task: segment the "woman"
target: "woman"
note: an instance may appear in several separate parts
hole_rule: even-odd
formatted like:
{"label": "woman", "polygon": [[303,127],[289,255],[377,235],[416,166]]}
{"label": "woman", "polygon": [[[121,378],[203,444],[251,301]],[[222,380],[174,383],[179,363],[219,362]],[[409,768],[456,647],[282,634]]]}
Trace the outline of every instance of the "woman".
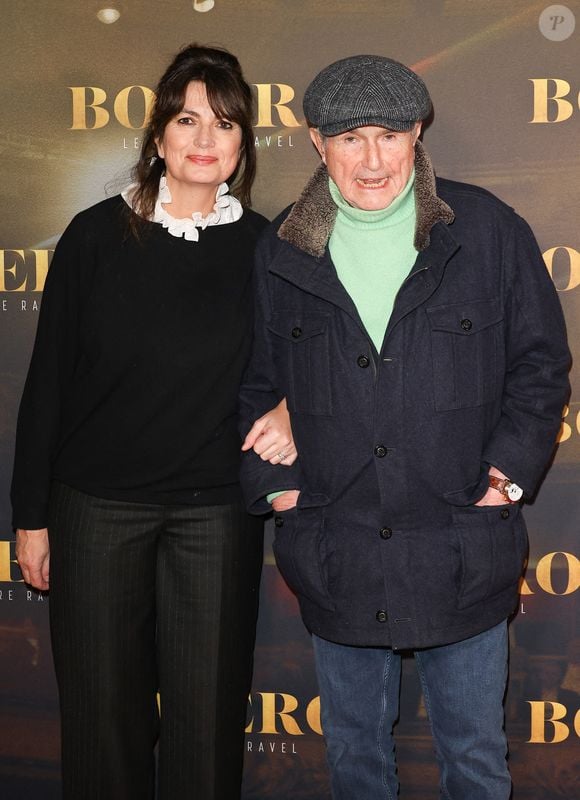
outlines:
{"label": "woman", "polygon": [[[253,246],[266,220],[248,209],[255,165],[251,94],[236,58],[226,51],[192,45],[180,52],[161,79],[132,188],[75,216],[57,247],[47,281],[35,347],[20,410],[12,494],[18,558],[26,582],[48,589],[49,544],[51,564],[51,633],[61,704],[64,799],[69,800],[152,798],[154,791],[154,746],[159,737],[158,797],[163,800],[192,797],[221,800],[239,797],[246,699],[249,692],[262,551],[262,524],[244,513],[238,482],[237,392],[248,356],[252,326],[250,281]],[[255,424],[252,439],[262,458],[291,464],[295,456],[284,405]],[[228,180],[243,203],[228,194]]]}

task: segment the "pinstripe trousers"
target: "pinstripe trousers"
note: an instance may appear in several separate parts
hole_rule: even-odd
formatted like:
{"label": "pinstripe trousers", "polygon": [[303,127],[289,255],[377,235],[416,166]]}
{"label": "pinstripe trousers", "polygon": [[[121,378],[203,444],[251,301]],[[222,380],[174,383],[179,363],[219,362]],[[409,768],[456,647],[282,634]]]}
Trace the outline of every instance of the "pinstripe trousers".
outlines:
{"label": "pinstripe trousers", "polygon": [[[50,621],[61,712],[63,800],[152,800],[157,782],[157,800],[236,800],[240,797],[246,705],[250,685],[263,544],[262,521],[248,516],[240,504],[200,507],[129,503],[96,498],[57,483],[52,492],[49,531],[51,554]],[[154,752],[158,741],[157,776]]]}

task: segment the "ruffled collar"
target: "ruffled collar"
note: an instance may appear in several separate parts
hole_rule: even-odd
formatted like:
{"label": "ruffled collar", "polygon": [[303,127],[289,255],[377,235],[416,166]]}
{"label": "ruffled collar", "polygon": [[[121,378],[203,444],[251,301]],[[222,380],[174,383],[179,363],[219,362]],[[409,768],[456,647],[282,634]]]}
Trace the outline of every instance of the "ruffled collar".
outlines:
{"label": "ruffled collar", "polygon": [[[229,190],[227,183],[223,182],[217,188],[215,205],[212,211],[204,217],[201,212],[194,212],[191,217],[178,219],[170,215],[162,205],[172,203],[172,198],[165,175],[160,178],[159,191],[153,214],[149,221],[161,224],[171,235],[195,242],[199,241],[199,229],[203,230],[209,226],[228,224],[239,220],[243,214],[243,207],[237,199],[228,194]],[[132,184],[121,193],[126,203],[131,207],[134,192],[136,185]]]}

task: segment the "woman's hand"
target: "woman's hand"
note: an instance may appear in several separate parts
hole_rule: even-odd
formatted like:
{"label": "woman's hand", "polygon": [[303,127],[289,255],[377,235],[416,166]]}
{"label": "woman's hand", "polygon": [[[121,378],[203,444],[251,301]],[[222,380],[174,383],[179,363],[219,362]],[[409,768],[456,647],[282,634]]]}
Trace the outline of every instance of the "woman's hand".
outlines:
{"label": "woman's hand", "polygon": [[285,397],[277,407],[255,421],[251,429],[247,435],[242,446],[242,450],[246,451],[253,448],[254,452],[263,460],[275,465],[282,464],[286,466],[292,466],[298,455],[293,439],[291,427]]}
{"label": "woman's hand", "polygon": [[39,590],[46,591],[49,587],[49,551],[48,530],[46,528],[34,530],[16,529],[16,558],[26,583]]}

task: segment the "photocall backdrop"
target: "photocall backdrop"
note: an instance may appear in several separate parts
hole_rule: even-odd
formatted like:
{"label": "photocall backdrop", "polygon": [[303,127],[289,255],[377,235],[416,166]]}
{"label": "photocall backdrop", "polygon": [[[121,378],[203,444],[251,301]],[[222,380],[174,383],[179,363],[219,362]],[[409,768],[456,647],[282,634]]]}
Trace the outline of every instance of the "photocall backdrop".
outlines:
{"label": "photocall backdrop", "polygon": [[[0,795],[7,800],[49,800],[59,797],[57,701],[48,634],[48,597],[25,587],[14,559],[9,492],[16,413],[36,326],[44,281],[55,244],[73,214],[124,187],[140,146],[143,126],[156,81],[176,50],[192,41],[222,45],[237,54],[257,94],[256,137],[259,171],[253,206],[270,218],[296,198],[317,162],[301,112],[301,95],[314,74],[335,59],[358,53],[386,54],[411,66],[428,82],[436,114],[423,139],[440,175],[485,186],[512,206],[531,223],[565,310],[572,350],[577,356],[580,324],[579,134],[580,130],[580,11],[578,2],[557,5],[519,0],[192,0],[49,1],[2,1],[0,162],[2,166],[0,276]],[[535,501],[525,510],[532,544],[518,612],[511,626],[511,665],[506,710],[515,800],[569,800],[580,797],[580,647],[579,618],[580,406],[578,365],[572,372],[573,393],[563,421],[556,459]],[[325,800],[329,795],[310,642],[299,618],[295,600],[279,576],[273,561],[268,528],[254,683],[249,705],[244,800]],[[405,660],[401,719],[397,734],[403,800],[437,798],[437,774],[430,735],[413,661]]]}

